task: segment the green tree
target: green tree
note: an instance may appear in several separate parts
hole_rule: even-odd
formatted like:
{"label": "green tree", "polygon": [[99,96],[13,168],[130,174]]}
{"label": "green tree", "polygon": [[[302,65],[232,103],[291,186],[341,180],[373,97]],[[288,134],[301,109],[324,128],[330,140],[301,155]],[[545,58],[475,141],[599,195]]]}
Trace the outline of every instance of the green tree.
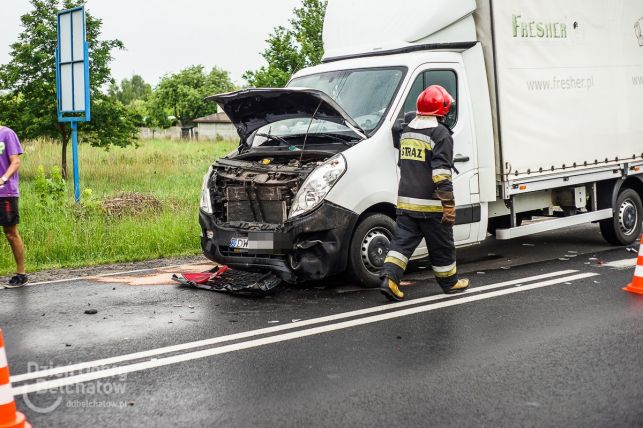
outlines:
{"label": "green tree", "polygon": [[236,88],[231,81],[228,72],[215,67],[207,74],[202,65],[194,65],[186,68],[175,74],[165,75],[156,88],[152,97],[153,109],[157,112],[164,112],[172,115],[184,126],[192,125],[193,119],[217,112],[216,103],[204,101],[205,97],[213,94],[232,91]]}
{"label": "green tree", "polygon": [[[31,0],[33,9],[21,17],[21,21],[23,29],[16,42],[12,44],[9,63],[0,67],[0,88],[6,89],[2,103],[12,102],[13,111],[0,110],[0,120],[13,127],[24,138],[48,137],[58,139],[62,145],[61,169],[64,177],[67,177],[67,146],[70,140],[71,132],[69,124],[59,123],[57,119],[56,106],[55,50],[57,42],[56,25],[56,15],[60,10],[75,7],[85,3],[80,0]],[[124,146],[134,143],[137,137],[137,131],[131,120],[127,117],[129,113],[117,101],[102,94],[101,87],[113,81],[109,65],[112,59],[111,53],[113,49],[123,49],[124,45],[120,40],[101,40],[102,21],[86,12],[86,35],[88,43],[90,59],[90,78],[93,122],[79,125],[82,131],[80,135],[81,140],[99,146],[119,145]]]}
{"label": "green tree", "polygon": [[109,96],[116,98],[123,104],[127,106],[135,100],[142,100],[144,101],[148,99],[152,93],[152,88],[150,84],[146,83],[140,75],[134,74],[131,79],[122,79],[120,83],[113,82],[110,86],[108,92]]}
{"label": "green tree", "polygon": [[133,75],[131,79],[122,79],[120,83],[113,82],[108,89],[108,94],[111,98],[119,101],[127,110],[132,117],[130,118],[136,127],[150,126],[149,101],[153,93],[151,85],[145,82],[143,78],[139,75]]}
{"label": "green tree", "polygon": [[280,26],[276,27],[267,40],[268,47],[262,54],[268,65],[253,71],[246,71],[242,77],[253,87],[284,87],[294,73],[303,68],[320,63],[323,56],[323,49],[322,32],[327,0],[303,0],[302,6],[294,10],[294,18],[290,19],[291,29]]}

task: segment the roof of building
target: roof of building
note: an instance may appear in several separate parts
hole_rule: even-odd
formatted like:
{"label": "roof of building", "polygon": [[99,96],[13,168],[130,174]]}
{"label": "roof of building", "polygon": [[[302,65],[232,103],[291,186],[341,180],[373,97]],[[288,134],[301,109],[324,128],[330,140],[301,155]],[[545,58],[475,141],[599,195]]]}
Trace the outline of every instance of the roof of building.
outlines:
{"label": "roof of building", "polygon": [[195,123],[231,123],[231,121],[225,113],[221,112],[202,117],[194,120]]}

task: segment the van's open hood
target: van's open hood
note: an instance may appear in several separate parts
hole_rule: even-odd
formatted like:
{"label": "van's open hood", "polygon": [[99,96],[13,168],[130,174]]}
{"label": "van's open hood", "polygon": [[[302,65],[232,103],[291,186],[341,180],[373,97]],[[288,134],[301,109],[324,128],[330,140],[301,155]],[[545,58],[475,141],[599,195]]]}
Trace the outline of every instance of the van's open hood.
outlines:
{"label": "van's open hood", "polygon": [[366,134],[352,118],[331,98],[323,92],[315,89],[297,88],[256,88],[215,95],[206,98],[206,100],[217,102],[223,109],[235,126],[243,142],[251,133],[268,124],[287,119],[310,117],[314,115],[316,119],[324,120],[346,125],[354,130],[364,138]]}

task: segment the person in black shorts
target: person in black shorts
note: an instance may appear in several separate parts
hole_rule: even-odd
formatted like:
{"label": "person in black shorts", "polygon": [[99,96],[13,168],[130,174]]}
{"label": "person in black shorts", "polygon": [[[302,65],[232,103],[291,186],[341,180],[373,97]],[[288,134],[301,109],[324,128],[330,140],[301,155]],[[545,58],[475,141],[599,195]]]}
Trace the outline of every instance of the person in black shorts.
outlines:
{"label": "person in black shorts", "polygon": [[18,231],[19,217],[19,178],[20,156],[23,152],[18,138],[15,132],[8,127],[0,126],[0,222],[13,253],[16,264],[16,273],[5,287],[19,287],[27,283],[28,279],[25,269],[25,254],[23,242]]}

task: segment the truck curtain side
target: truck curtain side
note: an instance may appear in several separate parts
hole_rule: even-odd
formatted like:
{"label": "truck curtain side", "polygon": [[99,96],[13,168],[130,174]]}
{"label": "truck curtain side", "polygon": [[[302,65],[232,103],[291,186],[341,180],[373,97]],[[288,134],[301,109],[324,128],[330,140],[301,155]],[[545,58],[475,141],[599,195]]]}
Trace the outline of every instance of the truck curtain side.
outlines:
{"label": "truck curtain side", "polygon": [[519,178],[543,176],[561,172],[571,175],[601,166],[640,161],[643,157],[643,87],[639,80],[643,73],[643,49],[636,34],[636,25],[643,16],[643,3],[639,0],[544,0],[536,2],[527,0],[478,0],[475,15],[477,37],[483,46],[491,96],[497,156],[497,172],[499,181],[505,182]]}

